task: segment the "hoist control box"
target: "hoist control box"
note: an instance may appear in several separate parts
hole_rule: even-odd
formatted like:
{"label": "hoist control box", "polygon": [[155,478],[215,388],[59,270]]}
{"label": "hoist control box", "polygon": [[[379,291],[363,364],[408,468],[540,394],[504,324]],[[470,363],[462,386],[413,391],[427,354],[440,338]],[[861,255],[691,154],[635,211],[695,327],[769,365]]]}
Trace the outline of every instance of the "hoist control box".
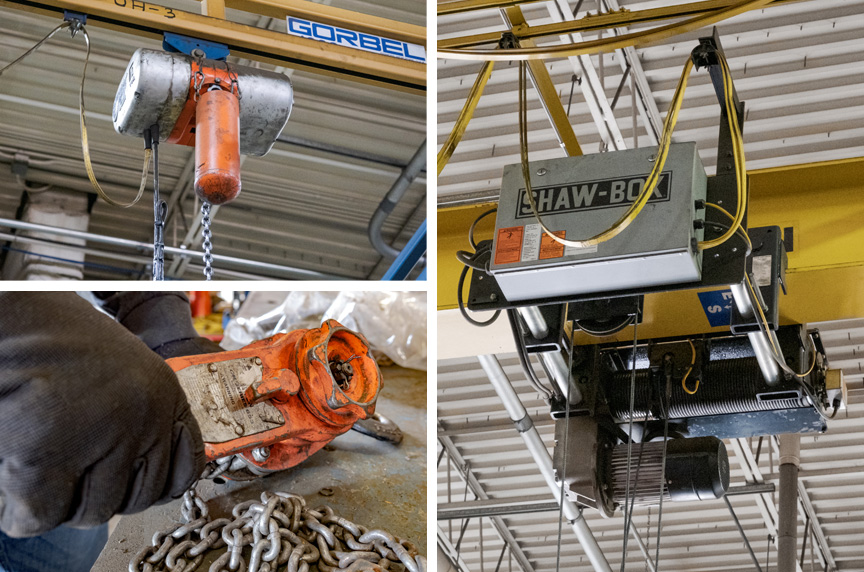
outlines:
{"label": "hoist control box", "polygon": [[[563,245],[545,234],[534,216],[526,191],[521,165],[508,165],[504,170],[497,214],[490,270],[507,299],[511,301],[606,292],[696,281],[701,278],[701,254],[697,246],[705,231],[695,228],[696,211],[695,202],[706,198],[707,177],[695,143],[674,143],[670,147],[661,177],[648,202],[633,222],[617,236],[591,247],[579,248]],[[647,179],[658,151],[657,146],[637,149],[538,161],[530,163],[531,185],[537,208],[544,223],[556,236],[570,240],[585,240],[611,227],[637,198]]]}

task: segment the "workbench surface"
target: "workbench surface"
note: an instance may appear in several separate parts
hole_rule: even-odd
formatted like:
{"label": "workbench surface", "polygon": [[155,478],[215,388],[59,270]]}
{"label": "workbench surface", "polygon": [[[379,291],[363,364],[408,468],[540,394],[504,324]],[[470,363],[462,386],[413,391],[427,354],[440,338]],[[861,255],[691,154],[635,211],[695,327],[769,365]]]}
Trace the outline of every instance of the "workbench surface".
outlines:
{"label": "workbench surface", "polygon": [[[305,497],[308,506],[329,505],[340,515],[358,524],[381,529],[415,543],[422,555],[427,552],[426,394],[426,372],[391,366],[381,368],[384,386],[378,401],[377,411],[395,422],[405,434],[402,443],[395,446],[352,431],[338,437],[328,446],[294,468],[249,482],[230,482],[220,485],[205,480],[198,485],[199,494],[207,503],[213,519],[229,515],[231,507],[244,500],[259,499],[263,490],[297,493]],[[181,500],[153,507],[142,513],[121,518],[91,572],[117,572],[127,570],[131,558],[151,541],[154,532],[164,530],[180,520]],[[223,552],[223,547],[205,558],[198,570],[207,570],[211,562]],[[323,489],[332,489],[332,497],[318,494]]]}

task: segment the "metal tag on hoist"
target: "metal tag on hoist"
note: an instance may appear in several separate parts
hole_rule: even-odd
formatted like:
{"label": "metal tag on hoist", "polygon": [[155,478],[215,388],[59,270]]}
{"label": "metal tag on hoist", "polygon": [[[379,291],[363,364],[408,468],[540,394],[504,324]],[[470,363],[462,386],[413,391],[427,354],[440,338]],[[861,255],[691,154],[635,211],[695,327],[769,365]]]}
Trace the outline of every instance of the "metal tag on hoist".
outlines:
{"label": "metal tag on hoist", "polygon": [[266,431],[281,426],[286,422],[278,409],[266,401],[249,406],[245,399],[244,392],[253,382],[262,379],[263,367],[253,358],[241,358],[226,361],[188,366],[176,372],[180,384],[186,394],[193,414],[201,430],[203,440],[208,443],[220,443]]}

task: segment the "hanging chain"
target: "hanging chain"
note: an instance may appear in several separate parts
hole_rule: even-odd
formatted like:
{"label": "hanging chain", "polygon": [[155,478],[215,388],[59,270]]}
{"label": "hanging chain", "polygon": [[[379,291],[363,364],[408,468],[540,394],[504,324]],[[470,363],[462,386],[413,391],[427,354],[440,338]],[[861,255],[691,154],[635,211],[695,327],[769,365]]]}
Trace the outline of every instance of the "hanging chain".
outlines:
{"label": "hanging chain", "polygon": [[303,497],[288,492],[262,493],[260,503],[253,500],[241,502],[233,507],[230,518],[211,519],[206,505],[197,494],[194,486],[183,495],[182,522],[163,532],[154,533],[151,545],[141,550],[129,563],[128,572],[152,572],[166,569],[172,572],[192,572],[199,566],[207,553],[225,547],[225,551],[210,565],[209,572],[308,572],[313,565],[321,572],[385,572],[426,572],[426,559],[418,554],[415,546],[382,530],[370,530],[338,515],[328,505],[309,509]]}
{"label": "hanging chain", "polygon": [[212,235],[210,226],[211,222],[210,214],[211,210],[211,204],[205,201],[201,207],[202,218],[201,222],[202,226],[203,244],[204,254],[203,258],[204,264],[204,274],[207,281],[212,280],[213,271],[212,266],[213,259],[212,254]]}
{"label": "hanging chain", "polygon": [[152,278],[155,282],[164,280],[164,229],[167,210],[167,204],[160,196],[159,156],[158,151],[160,134],[158,124],[153,124],[145,135],[145,141],[149,140],[152,151],[153,173],[154,240]]}

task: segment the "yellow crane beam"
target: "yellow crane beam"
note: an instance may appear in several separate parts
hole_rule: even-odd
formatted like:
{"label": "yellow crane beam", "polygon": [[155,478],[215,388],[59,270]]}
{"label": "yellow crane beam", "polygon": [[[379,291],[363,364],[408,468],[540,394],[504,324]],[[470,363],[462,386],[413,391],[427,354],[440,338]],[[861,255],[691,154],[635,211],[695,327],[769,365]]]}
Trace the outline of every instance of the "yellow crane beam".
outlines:
{"label": "yellow crane beam", "polygon": [[[790,233],[787,278],[788,294],[780,299],[781,324],[793,324],[864,317],[864,296],[860,287],[864,280],[864,227],[860,222],[864,216],[864,203],[860,199],[864,191],[864,157],[860,158],[755,171],[750,172],[749,227],[776,225]],[[711,328],[695,289],[646,295],[644,309],[644,323],[639,325],[640,336],[646,339],[721,331],[725,328]],[[440,209],[438,215],[438,310],[455,309],[458,277],[462,267],[455,257],[456,250],[469,249],[467,235],[471,221],[495,203]],[[491,239],[494,227],[494,217],[486,217],[474,232],[476,240]],[[622,341],[633,332],[624,332]],[[466,286],[463,299],[468,296]]]}
{"label": "yellow crane beam", "polygon": [[[0,7],[20,9],[45,15],[54,16],[67,10],[88,15],[88,24],[155,39],[161,38],[163,32],[171,32],[205,40],[227,44],[235,56],[411,93],[426,95],[426,67],[424,63],[406,60],[246,25],[227,20],[166,7],[145,0],[0,0]],[[206,8],[218,14],[221,7],[218,2],[208,0]],[[245,0],[246,4],[262,4],[263,0]],[[387,31],[379,29],[377,34],[386,37]],[[225,6],[232,7],[232,0],[226,0]],[[244,0],[234,0],[241,4]]]}
{"label": "yellow crane beam", "polygon": [[[600,14],[589,14],[579,19],[534,26],[530,26],[526,24],[514,25],[511,31],[518,39],[525,39],[611,29],[649,23],[676,18],[684,18],[697,16],[729,7],[741,0],[705,0],[691,3],[644,10],[630,11],[624,8],[617,11]],[[501,32],[485,33],[438,40],[438,49],[453,49],[474,47],[497,42],[501,36]],[[467,0],[439,5],[439,16],[448,4],[467,4],[476,0]],[[776,0],[766,6],[772,7],[798,0]],[[491,7],[496,2],[482,0],[483,7]],[[500,0],[496,3],[509,6],[515,2],[502,2]]]}

